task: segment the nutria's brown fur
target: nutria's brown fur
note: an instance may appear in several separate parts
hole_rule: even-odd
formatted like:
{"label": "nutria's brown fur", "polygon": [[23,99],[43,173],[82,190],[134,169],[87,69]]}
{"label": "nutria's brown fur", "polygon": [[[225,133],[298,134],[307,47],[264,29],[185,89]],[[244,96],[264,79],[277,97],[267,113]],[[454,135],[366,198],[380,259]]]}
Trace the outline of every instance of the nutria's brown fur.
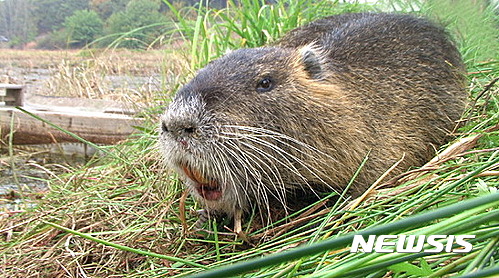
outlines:
{"label": "nutria's brown fur", "polygon": [[394,174],[422,164],[435,154],[435,150],[445,142],[464,109],[464,68],[458,51],[442,29],[426,20],[407,15],[362,13],[332,16],[291,31],[273,46],[234,51],[202,68],[194,79],[180,90],[162,118],[162,132],[160,140],[168,164],[176,169],[194,195],[201,200],[208,211],[231,215],[257,207],[263,216],[270,211],[270,199],[284,210],[289,199],[297,197],[294,192],[311,196],[323,190],[342,190],[368,155],[368,160],[350,189],[351,195],[358,195],[397,161],[404,157]]}

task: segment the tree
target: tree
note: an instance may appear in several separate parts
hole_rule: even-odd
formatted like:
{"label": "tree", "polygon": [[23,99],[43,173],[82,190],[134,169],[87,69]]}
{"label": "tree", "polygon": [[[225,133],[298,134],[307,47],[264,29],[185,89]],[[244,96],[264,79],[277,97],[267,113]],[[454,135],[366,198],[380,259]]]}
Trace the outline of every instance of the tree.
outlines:
{"label": "tree", "polygon": [[29,0],[6,0],[4,1],[0,1],[0,36],[2,36],[8,40],[8,44],[12,47],[20,47],[34,38],[36,34],[36,28],[35,23],[32,17],[32,9]]}
{"label": "tree", "polygon": [[125,10],[120,12],[114,13],[107,21],[108,28],[106,34],[120,36],[122,37],[118,42],[118,46],[129,48],[141,48],[150,44],[160,33],[160,28],[158,24],[165,21],[164,16],[159,12],[161,5],[160,1],[144,0],[132,0],[127,5]]}
{"label": "tree", "polygon": [[90,3],[91,10],[92,10],[96,11],[103,20],[107,19],[114,13],[125,10],[127,3],[131,0],[91,0]]}
{"label": "tree", "polygon": [[76,47],[81,47],[91,42],[103,34],[103,22],[99,16],[95,11],[80,10],[75,12],[72,16],[65,18],[64,26],[68,35],[68,40],[71,46]]}
{"label": "tree", "polygon": [[89,0],[31,0],[33,6],[35,10],[33,16],[37,23],[38,31],[41,33],[48,33],[57,30],[61,28],[64,22],[66,17],[70,16],[76,11],[81,10],[85,10],[89,8]]}

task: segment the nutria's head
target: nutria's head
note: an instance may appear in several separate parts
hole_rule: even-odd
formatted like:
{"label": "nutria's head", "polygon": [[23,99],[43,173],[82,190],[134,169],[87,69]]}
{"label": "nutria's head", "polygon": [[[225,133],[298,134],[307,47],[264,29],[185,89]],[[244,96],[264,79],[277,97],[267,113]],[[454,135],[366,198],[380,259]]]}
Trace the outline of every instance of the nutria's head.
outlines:
{"label": "nutria's head", "polygon": [[319,89],[314,90],[314,86],[328,86],[327,93],[331,95],[333,86],[324,80],[325,69],[322,62],[320,50],[309,46],[299,49],[276,48],[272,47],[236,50],[209,64],[178,92],[162,117],[160,141],[167,161],[180,175],[194,196],[201,200],[208,210],[232,215],[236,209],[247,210],[254,206],[267,211],[270,197],[275,200],[285,209],[287,195],[297,187],[310,187],[312,192],[315,183],[328,184],[331,176],[324,173],[325,166],[334,170],[333,160],[327,162],[327,155],[322,150],[323,141],[331,136],[318,115],[323,109],[342,110],[341,100],[325,109],[323,97],[318,97]]}

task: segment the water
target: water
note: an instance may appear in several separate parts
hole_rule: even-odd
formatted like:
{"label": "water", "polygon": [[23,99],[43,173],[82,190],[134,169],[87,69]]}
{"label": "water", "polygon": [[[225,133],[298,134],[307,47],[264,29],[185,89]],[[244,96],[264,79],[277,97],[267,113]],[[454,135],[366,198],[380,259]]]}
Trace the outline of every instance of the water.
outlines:
{"label": "water", "polygon": [[49,190],[49,180],[54,179],[54,175],[60,174],[70,167],[78,167],[84,165],[91,156],[98,154],[94,148],[85,145],[81,143],[66,143],[62,144],[32,145],[21,146],[17,147],[12,156],[4,148],[0,153],[0,220],[2,211],[13,212],[20,211],[34,204],[28,200],[41,196]]}

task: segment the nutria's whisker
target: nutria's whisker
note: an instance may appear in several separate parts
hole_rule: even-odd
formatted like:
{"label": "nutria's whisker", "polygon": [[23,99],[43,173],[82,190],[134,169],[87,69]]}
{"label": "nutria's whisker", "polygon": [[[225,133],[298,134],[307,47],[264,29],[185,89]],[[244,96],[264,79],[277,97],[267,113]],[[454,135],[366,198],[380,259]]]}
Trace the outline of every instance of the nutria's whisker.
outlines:
{"label": "nutria's whisker", "polygon": [[[233,143],[228,143],[226,144],[232,146],[234,150],[231,150],[232,153],[236,153],[240,155],[240,160],[244,160],[246,162],[242,167],[245,171],[251,169],[251,179],[248,175],[246,177],[248,181],[250,180],[255,181],[257,186],[250,184],[248,186],[250,189],[264,192],[263,196],[259,194],[254,196],[259,196],[266,197],[266,193],[269,192],[273,196],[283,203],[285,203],[286,189],[283,182],[279,171],[277,166],[270,159],[268,163],[264,161],[257,155],[255,155],[251,152],[243,152],[240,147]],[[263,183],[262,180],[264,179],[272,182],[269,183]],[[269,186],[273,185],[275,190],[271,190]],[[259,167],[261,171],[258,171],[255,166]],[[268,171],[264,170],[264,167],[268,169]],[[258,161],[253,160],[258,158]],[[270,189],[265,191],[265,188]],[[241,142],[237,142],[241,144]],[[270,176],[274,176],[274,178]]]}
{"label": "nutria's whisker", "polygon": [[[307,184],[307,180],[292,163],[292,160],[296,162],[326,186],[330,188],[330,183],[324,180],[321,176],[325,176],[323,170],[320,170],[289,152],[289,150],[285,150],[268,140],[263,140],[264,137],[258,135],[254,136],[250,134],[244,134],[221,131],[220,134],[225,135],[234,135],[234,138],[242,139],[246,139],[255,143],[266,147],[277,152],[285,161],[276,160],[277,162],[289,170],[297,176],[303,179],[304,184]],[[229,126],[248,131],[258,131],[260,135],[264,132],[271,134],[267,137],[287,146],[303,155],[308,156],[312,159],[325,161],[330,157],[312,147],[307,145],[308,149],[312,152],[306,152],[278,138],[283,138],[292,142],[301,143],[302,147],[307,144],[302,143],[297,140],[283,134],[270,131],[259,128],[252,129],[252,128],[241,126]],[[263,154],[272,157],[272,153],[265,153],[264,149],[255,146],[247,143],[240,143],[243,144],[247,144],[247,146],[256,150],[257,149]],[[333,167],[335,160],[331,158],[329,167]]]}
{"label": "nutria's whisker", "polygon": [[[282,133],[260,127],[245,126],[235,125],[223,125],[222,128],[231,128],[251,132],[257,136],[257,134],[261,134],[261,136],[275,138],[279,138],[296,144],[297,146],[305,148],[305,149],[321,155],[330,159],[334,160],[334,158],[322,151],[306,143]],[[300,152],[303,152],[303,150],[297,147],[291,145],[287,145]],[[244,137],[245,134],[238,134]],[[283,142],[285,141],[280,141]]]}

